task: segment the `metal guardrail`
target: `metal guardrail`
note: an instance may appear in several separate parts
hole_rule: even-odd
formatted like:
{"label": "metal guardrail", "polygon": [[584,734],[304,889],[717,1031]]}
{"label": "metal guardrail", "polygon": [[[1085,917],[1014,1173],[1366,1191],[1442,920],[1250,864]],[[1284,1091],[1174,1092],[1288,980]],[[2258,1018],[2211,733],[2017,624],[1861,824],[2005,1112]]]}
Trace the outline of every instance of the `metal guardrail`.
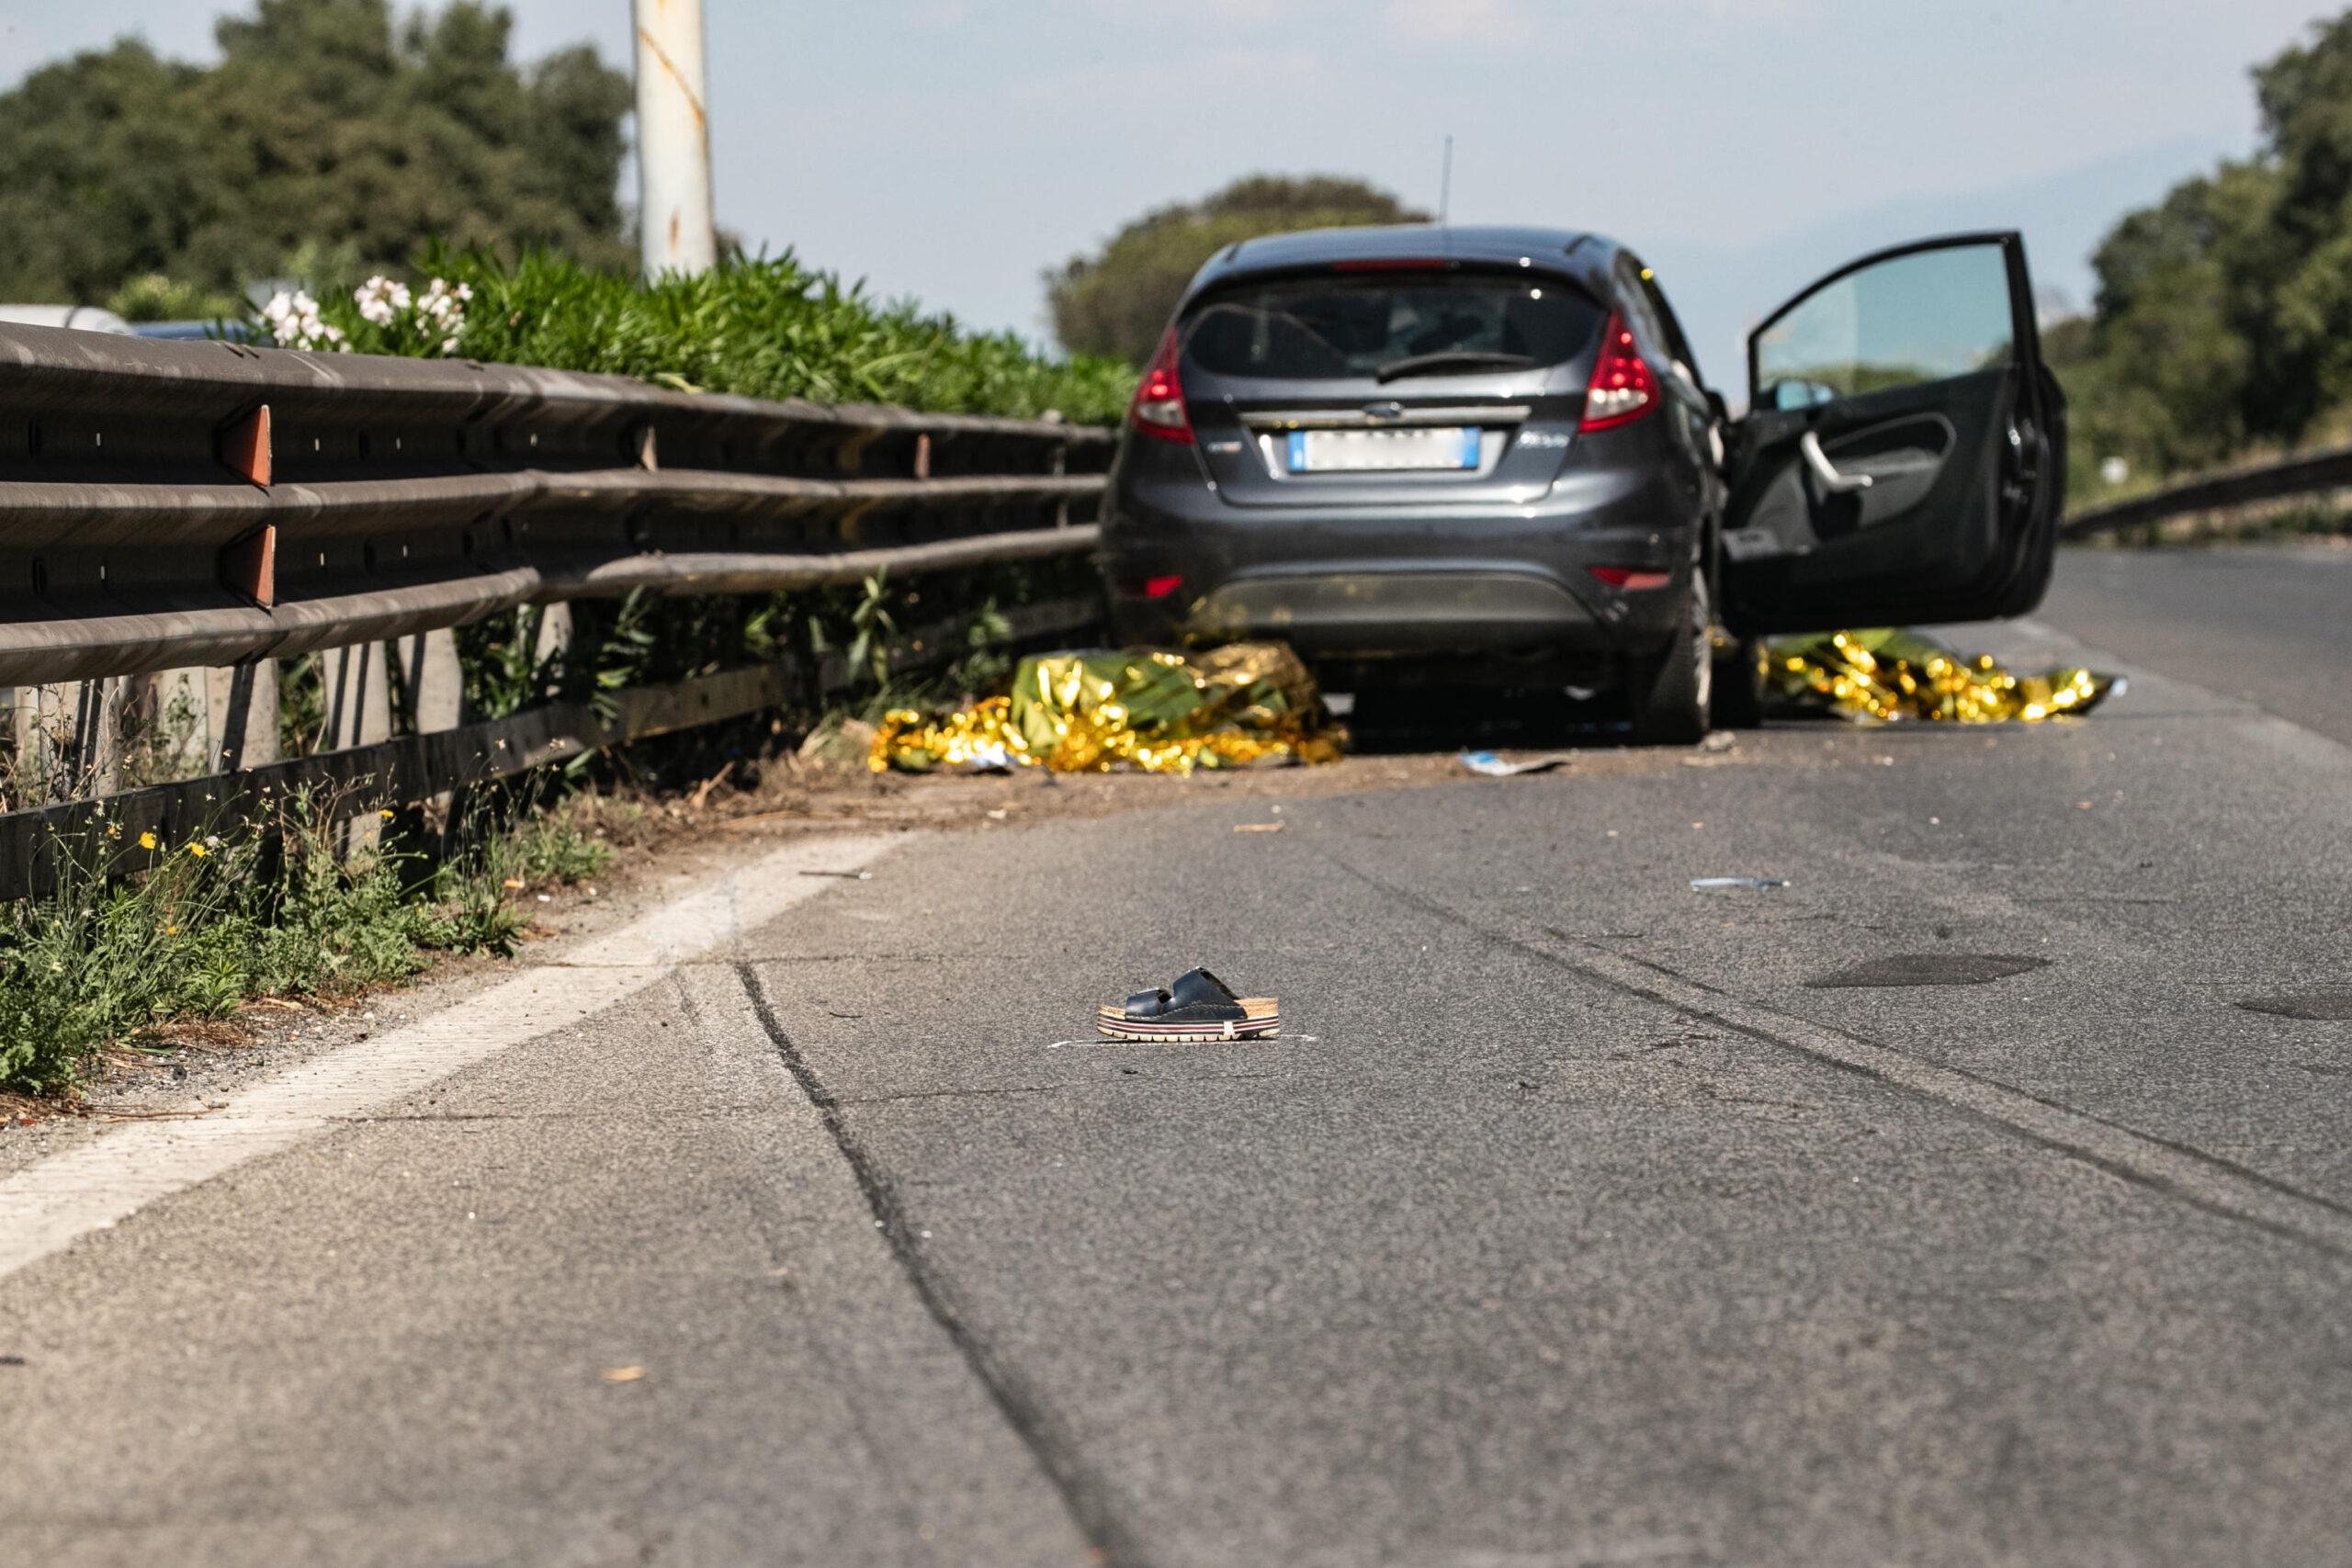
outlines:
{"label": "metal guardrail", "polygon": [[500,365],[299,353],[226,343],[180,344],[15,325],[0,328],[0,685],[30,685],[280,657],[458,626],[514,605],[650,592],[664,595],[759,592],[1087,549],[1114,437],[1091,426],[667,391],[628,378]]}
{"label": "metal guardrail", "polygon": [[[332,816],[368,812],[383,802],[413,803],[449,790],[571,761],[586,752],[708,726],[851,689],[854,676],[838,653],[818,662],[787,660],[723,671],[662,686],[621,690],[596,703],[550,703],[495,719],[379,741],[281,762],[0,815],[0,898],[40,896],[56,885],[61,853],[89,859],[89,847],[107,828],[125,850],[149,830],[171,844],[264,821],[291,791],[309,791]],[[1090,629],[1100,622],[1101,603],[1091,598],[1042,602],[1005,613],[1009,643],[1033,645]],[[894,669],[919,669],[953,646],[964,624],[944,622],[915,627],[890,657]]]}
{"label": "metal guardrail", "polygon": [[2076,511],[2062,525],[2061,537],[2071,542],[2189,514],[2352,488],[2352,447],[2338,447],[2189,479],[2151,492]]}
{"label": "metal guardrail", "polygon": [[[630,595],[737,595],[956,570],[1092,549],[1113,433],[1072,424],[668,391],[633,379],[503,365],[297,353],[222,342],[170,343],[38,327],[0,326],[0,681],[21,764],[0,820],[0,899],[51,886],[62,852],[86,856],[91,829],[178,839],[259,819],[289,789],[316,791],[337,817],[415,802],[596,750],[822,698],[852,683],[843,658],[779,661],[481,720],[463,713],[454,628],[512,607]],[[118,719],[186,675],[225,708],[208,719],[209,776],[126,789],[107,750]],[[275,659],[333,650],[321,692],[334,708],[320,753],[277,761]],[[1099,599],[1019,605],[1006,614],[1015,646],[1080,634],[1100,622]],[[964,622],[915,628],[889,651],[893,670],[944,664],[966,645]],[[389,671],[397,652],[410,734],[394,734]],[[263,666],[209,678],[196,667]]]}

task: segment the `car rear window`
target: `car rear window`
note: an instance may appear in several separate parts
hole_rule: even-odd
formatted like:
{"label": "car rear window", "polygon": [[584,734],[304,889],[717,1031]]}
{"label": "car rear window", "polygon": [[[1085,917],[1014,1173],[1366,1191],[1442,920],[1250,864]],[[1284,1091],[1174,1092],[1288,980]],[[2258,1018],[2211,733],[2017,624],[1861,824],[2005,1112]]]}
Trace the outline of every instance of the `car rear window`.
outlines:
{"label": "car rear window", "polygon": [[1557,281],[1518,275],[1370,275],[1281,281],[1228,289],[1200,303],[1187,316],[1183,328],[1187,356],[1193,364],[1216,376],[1300,380],[1371,378],[1384,367],[1419,355],[1454,353],[1523,355],[1538,366],[1554,366],[1575,358],[1593,343],[1604,318],[1604,311],[1579,290]]}

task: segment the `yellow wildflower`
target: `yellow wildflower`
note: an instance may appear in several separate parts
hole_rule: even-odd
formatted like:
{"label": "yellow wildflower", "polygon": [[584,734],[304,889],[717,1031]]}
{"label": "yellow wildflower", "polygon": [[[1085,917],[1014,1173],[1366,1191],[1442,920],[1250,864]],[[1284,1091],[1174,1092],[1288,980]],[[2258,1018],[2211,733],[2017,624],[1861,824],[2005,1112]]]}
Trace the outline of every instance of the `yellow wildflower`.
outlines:
{"label": "yellow wildflower", "polygon": [[140,849],[153,851],[158,847],[155,834],[151,830],[141,833],[138,842]]}
{"label": "yellow wildflower", "polygon": [[203,844],[197,842],[190,842],[186,846],[189,853],[196,858],[204,858],[209,852]]}
{"label": "yellow wildflower", "polygon": [[394,811],[389,808],[381,808],[379,812],[379,818],[388,821],[392,820],[395,815]]}

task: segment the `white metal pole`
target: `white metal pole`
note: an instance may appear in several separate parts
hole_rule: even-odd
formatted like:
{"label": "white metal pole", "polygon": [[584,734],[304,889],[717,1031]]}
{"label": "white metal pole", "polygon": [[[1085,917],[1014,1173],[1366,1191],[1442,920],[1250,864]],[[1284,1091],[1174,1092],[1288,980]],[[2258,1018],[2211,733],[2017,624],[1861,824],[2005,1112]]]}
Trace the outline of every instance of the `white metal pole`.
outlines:
{"label": "white metal pole", "polygon": [[716,258],[706,91],[702,0],[632,0],[636,33],[635,80],[642,269],[649,279],[665,272],[697,273],[712,267]]}

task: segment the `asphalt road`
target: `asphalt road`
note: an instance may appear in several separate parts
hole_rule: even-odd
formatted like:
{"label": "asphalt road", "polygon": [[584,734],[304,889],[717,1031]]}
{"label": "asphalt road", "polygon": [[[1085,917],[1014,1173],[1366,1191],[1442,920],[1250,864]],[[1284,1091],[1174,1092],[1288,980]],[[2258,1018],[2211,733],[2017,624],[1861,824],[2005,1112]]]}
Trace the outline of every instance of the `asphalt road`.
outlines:
{"label": "asphalt road", "polygon": [[[1772,728],[1725,753],[1592,754],[1557,774],[1280,800],[1195,781],[1159,809],[922,837],[619,1006],[150,1206],[0,1282],[0,1539],[38,1562],[1414,1564],[2341,1564],[2352,1536],[2352,749],[2286,720],[2307,677],[2243,650],[2255,629],[2352,676],[2352,636],[2276,609],[2315,571],[2213,557],[2072,558],[2045,618],[1977,639],[2025,662],[2081,657],[2054,626],[2121,656],[2131,692],[2084,723],[1984,731]],[[1111,1048],[1080,1038],[1091,1006],[1199,963],[1283,1002],[1279,1043]],[[1698,894],[1693,876],[1786,877],[1775,893]]]}
{"label": "asphalt road", "polygon": [[2143,551],[2123,549],[2069,552],[2040,617],[2090,644],[2261,706],[2337,740],[2352,742],[2352,540],[2324,544]]}

